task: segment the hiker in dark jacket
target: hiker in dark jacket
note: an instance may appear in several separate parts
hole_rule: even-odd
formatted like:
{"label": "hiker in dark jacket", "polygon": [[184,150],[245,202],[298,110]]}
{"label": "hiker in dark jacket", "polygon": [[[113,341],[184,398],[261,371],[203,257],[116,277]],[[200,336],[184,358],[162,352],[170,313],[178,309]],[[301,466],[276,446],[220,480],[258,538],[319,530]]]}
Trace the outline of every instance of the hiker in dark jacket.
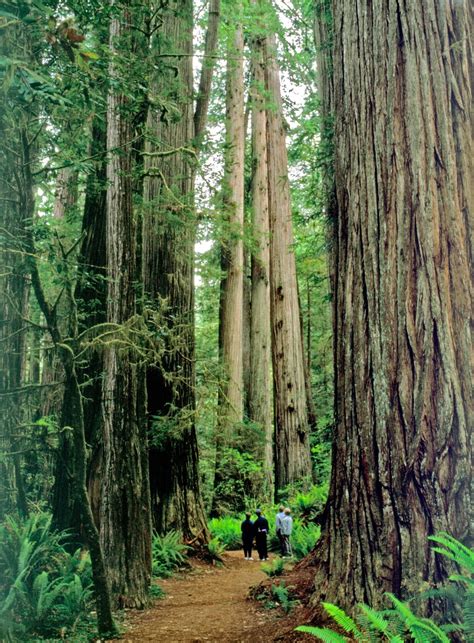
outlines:
{"label": "hiker in dark jacket", "polygon": [[254,524],[251,519],[251,515],[248,511],[245,515],[246,516],[245,520],[241,524],[242,540],[243,544],[244,554],[245,560],[253,560],[252,555],[252,550],[254,535],[255,533],[254,528]]}
{"label": "hiker in dark jacket", "polygon": [[269,525],[267,520],[262,514],[261,510],[257,508],[256,512],[257,518],[253,525],[255,532],[255,537],[256,547],[258,551],[260,560],[268,560],[267,547],[267,536],[269,529]]}

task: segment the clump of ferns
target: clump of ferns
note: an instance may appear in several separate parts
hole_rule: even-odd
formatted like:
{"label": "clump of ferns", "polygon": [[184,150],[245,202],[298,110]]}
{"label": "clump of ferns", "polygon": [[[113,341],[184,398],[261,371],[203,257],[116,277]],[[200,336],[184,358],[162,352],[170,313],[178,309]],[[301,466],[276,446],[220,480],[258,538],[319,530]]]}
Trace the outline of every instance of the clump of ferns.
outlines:
{"label": "clump of ferns", "polygon": [[[468,641],[474,641],[474,551],[464,545],[448,534],[442,533],[428,538],[436,544],[435,552],[449,559],[455,563],[459,571],[449,577],[450,584],[440,588],[434,588],[420,594],[417,598],[443,601],[451,607],[445,614],[454,620],[439,625],[432,619],[417,616],[408,605],[389,593],[387,595],[393,606],[389,609],[378,611],[364,604],[359,604],[356,616],[352,618],[336,605],[329,603],[323,603],[324,608],[337,624],[341,630],[353,640],[362,642],[385,641],[392,643],[402,643],[408,640],[418,643],[450,643],[449,633]],[[346,643],[347,637],[327,628],[308,626],[299,626],[296,631],[309,633],[324,642],[337,643]],[[461,612],[460,622],[453,622]]]}

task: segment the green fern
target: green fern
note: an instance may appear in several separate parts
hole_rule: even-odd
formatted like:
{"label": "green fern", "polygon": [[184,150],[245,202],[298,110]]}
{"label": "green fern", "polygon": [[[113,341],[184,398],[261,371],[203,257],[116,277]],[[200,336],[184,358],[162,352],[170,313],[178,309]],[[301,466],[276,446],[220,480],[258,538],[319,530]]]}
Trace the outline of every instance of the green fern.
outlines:
{"label": "green fern", "polygon": [[319,639],[325,643],[347,643],[347,639],[339,634],[331,630],[326,628],[322,628],[311,626],[299,626],[294,629],[297,631],[310,634]]}
{"label": "green fern", "polygon": [[154,534],[152,542],[152,572],[155,577],[164,578],[169,577],[178,568],[186,562],[188,546],[182,543],[181,537],[178,532],[172,531],[164,535]]}
{"label": "green fern", "polygon": [[222,557],[225,551],[225,548],[218,537],[213,537],[209,542],[207,546],[208,552],[210,557],[212,561],[223,562],[223,558]]}
{"label": "green fern", "polygon": [[360,638],[363,636],[357,625],[352,618],[345,613],[342,609],[335,605],[330,603],[323,603],[323,606],[327,612],[342,629],[346,632]]}
{"label": "green fern", "polygon": [[281,558],[277,557],[272,561],[268,563],[262,563],[260,567],[264,573],[265,573],[270,577],[275,577],[280,576],[283,574],[285,566],[285,561]]}

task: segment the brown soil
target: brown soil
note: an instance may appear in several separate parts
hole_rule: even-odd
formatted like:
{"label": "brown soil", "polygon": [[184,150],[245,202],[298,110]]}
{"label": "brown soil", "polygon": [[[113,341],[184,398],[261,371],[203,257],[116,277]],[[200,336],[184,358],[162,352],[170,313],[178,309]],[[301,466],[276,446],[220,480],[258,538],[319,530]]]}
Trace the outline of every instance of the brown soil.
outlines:
{"label": "brown soil", "polygon": [[[129,612],[127,616],[126,631],[122,640],[126,642],[153,641],[160,643],[215,641],[235,642],[291,640],[305,640],[306,636],[292,634],[296,623],[303,622],[294,614],[288,621],[280,610],[268,610],[263,607],[263,603],[249,598],[249,591],[266,578],[258,561],[244,561],[242,552],[233,551],[224,553],[224,566],[217,568],[201,562],[193,562],[192,570],[159,582],[166,594],[164,598],[156,601],[153,607],[143,612]],[[306,639],[314,642],[315,638]]]}

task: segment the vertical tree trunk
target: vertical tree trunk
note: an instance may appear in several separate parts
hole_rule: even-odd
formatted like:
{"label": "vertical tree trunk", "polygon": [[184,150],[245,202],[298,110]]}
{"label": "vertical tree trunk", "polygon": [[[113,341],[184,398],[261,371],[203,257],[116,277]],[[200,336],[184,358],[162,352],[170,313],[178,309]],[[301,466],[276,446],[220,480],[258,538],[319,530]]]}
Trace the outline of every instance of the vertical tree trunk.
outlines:
{"label": "vertical tree trunk", "polygon": [[[243,418],[243,244],[245,121],[244,96],[243,53],[244,42],[241,22],[233,25],[228,37],[226,81],[226,134],[224,158],[224,175],[222,192],[223,212],[223,237],[221,241],[221,271],[219,322],[219,351],[221,370],[221,381],[219,391],[216,434],[216,459],[212,515],[218,515],[228,508],[225,489],[227,474],[225,463],[224,450],[232,445],[232,436],[240,429]],[[236,7],[237,12],[241,10],[240,2]]]}
{"label": "vertical tree trunk", "polygon": [[273,496],[273,437],[271,373],[270,291],[270,254],[269,207],[267,153],[266,108],[264,93],[265,81],[264,66],[264,35],[252,41],[252,214],[252,245],[251,312],[249,401],[250,420],[257,424],[262,432],[263,446],[260,459],[263,463],[265,478],[265,495],[269,497]]}
{"label": "vertical tree trunk", "polygon": [[229,433],[229,427],[242,422],[243,412],[242,334],[243,328],[243,232],[244,210],[244,156],[245,144],[244,121],[243,30],[242,25],[237,25],[229,43],[228,53],[226,89],[226,133],[223,196],[224,233],[221,252],[221,268],[223,272],[221,287],[219,340],[222,369],[224,379],[219,400],[219,424],[224,433]]}
{"label": "vertical tree trunk", "polygon": [[279,71],[276,59],[275,36],[268,36],[265,53],[265,79],[269,105],[267,112],[267,143],[270,235],[270,287],[275,420],[275,481],[277,491],[290,484],[311,478],[311,469],[303,347],[301,332],[295,258],[292,247],[293,242],[292,219],[288,173],[288,166],[280,87]]}
{"label": "vertical tree trunk", "polygon": [[472,439],[473,413],[470,324],[472,312],[472,220],[468,211],[472,201],[469,183],[472,138],[470,116],[471,89],[469,79],[471,23],[467,3],[375,3],[334,1],[334,73],[336,220],[334,300],[335,304],[336,428],[333,450],[333,469],[325,530],[317,552],[321,564],[316,577],[317,595],[347,607],[363,600],[377,607],[386,589],[402,596],[415,593],[425,581],[438,583],[446,574],[443,561],[432,552],[426,536],[444,530],[463,540],[472,535]]}
{"label": "vertical tree trunk", "polygon": [[6,513],[18,510],[24,515],[27,511],[26,502],[22,488],[20,455],[16,454],[20,450],[22,408],[21,397],[19,389],[23,383],[26,329],[24,319],[27,315],[29,291],[25,273],[24,239],[27,222],[25,210],[22,208],[21,157],[18,151],[19,142],[14,143],[13,127],[4,106],[0,110],[0,136],[4,141],[9,140],[10,146],[3,146],[0,155],[0,310],[0,453],[0,519]]}
{"label": "vertical tree trunk", "polygon": [[[105,349],[104,360],[103,405],[103,440],[104,458],[100,520],[100,534],[108,569],[113,596],[119,605],[126,606],[143,607],[146,603],[151,570],[151,533],[149,488],[146,461],[146,439],[145,408],[141,409],[138,377],[140,372],[131,334],[125,348],[113,342]],[[127,113],[127,98],[116,89],[120,68],[112,57],[109,70],[111,81],[107,109],[107,149],[112,150],[107,167],[106,236],[107,276],[107,322],[120,325],[130,325],[135,312],[135,230],[132,201],[131,148],[132,131],[130,114]],[[110,47],[113,55],[131,48],[130,25],[133,15],[126,9],[121,15],[112,17],[110,25]]]}
{"label": "vertical tree trunk", "polygon": [[[161,16],[163,24],[152,43],[152,54],[160,64],[165,52],[172,52],[173,56],[152,80],[150,89],[151,107],[148,114],[145,153],[143,245],[143,279],[146,296],[159,311],[159,321],[166,329],[161,363],[147,371],[148,411],[151,428],[150,463],[150,481],[153,525],[161,533],[175,528],[187,540],[202,543],[207,540],[207,529],[200,489],[197,440],[195,428],[194,300],[194,261],[195,219],[193,193],[195,158],[189,153],[195,134],[199,138],[202,133],[194,128],[192,68],[192,0],[171,1]],[[201,83],[195,122],[204,128],[212,67],[205,67],[206,80]],[[154,96],[165,97],[174,103],[179,119],[167,115],[153,100]],[[214,1],[211,6],[214,21],[219,4]]]}

